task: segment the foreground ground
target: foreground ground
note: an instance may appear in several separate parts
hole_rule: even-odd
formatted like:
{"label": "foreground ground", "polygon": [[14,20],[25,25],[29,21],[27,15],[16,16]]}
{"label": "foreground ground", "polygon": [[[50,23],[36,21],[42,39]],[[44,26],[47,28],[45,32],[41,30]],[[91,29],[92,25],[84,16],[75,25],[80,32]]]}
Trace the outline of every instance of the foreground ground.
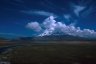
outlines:
{"label": "foreground ground", "polygon": [[34,43],[37,43],[35,44],[31,44],[33,43],[27,44],[29,43],[24,44],[20,44],[19,46],[19,44],[15,46],[11,45],[12,46],[14,47],[10,47],[8,44],[9,48],[5,51],[4,50],[1,54],[0,52],[0,61],[3,62],[11,64],[96,64],[96,48],[95,41],[39,41]]}

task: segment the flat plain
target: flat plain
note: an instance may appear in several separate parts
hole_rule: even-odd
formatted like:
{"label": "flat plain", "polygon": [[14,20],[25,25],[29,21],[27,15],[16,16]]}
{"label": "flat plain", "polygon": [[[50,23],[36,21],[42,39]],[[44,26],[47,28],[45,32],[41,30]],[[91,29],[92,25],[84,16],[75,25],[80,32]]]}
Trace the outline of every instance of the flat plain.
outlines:
{"label": "flat plain", "polygon": [[[10,62],[10,64],[96,64],[96,41],[35,41],[33,42],[16,43],[12,44],[14,43],[10,44],[12,43],[8,44],[4,44],[0,46],[1,47],[0,51],[1,50],[4,48],[6,48],[4,51],[3,50],[0,54],[0,61],[3,62]],[[7,49],[6,47],[8,47]]]}

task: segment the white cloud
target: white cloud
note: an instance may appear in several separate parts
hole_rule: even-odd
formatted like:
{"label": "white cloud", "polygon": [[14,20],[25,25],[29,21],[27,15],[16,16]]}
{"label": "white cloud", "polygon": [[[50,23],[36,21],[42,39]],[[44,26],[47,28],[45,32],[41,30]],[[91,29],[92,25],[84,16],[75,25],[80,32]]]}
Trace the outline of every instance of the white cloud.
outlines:
{"label": "white cloud", "polygon": [[55,21],[53,16],[48,17],[50,18],[45,19],[44,23],[43,21],[43,26],[46,27],[42,34],[38,35],[41,36],[55,34],[62,34],[60,33],[65,34],[66,34],[74,36],[77,36],[89,38],[96,38],[96,32],[94,30],[86,29],[81,30],[80,27],[76,27],[73,25],[67,25],[64,23]]}
{"label": "white cloud", "polygon": [[73,5],[74,9],[74,13],[78,16],[79,16],[80,12],[86,8],[83,6]]}
{"label": "white cloud", "polygon": [[52,34],[55,29],[56,25],[56,21],[55,21],[53,16],[51,16],[46,19],[45,20],[42,24],[45,29],[43,33],[38,36],[50,35]]}
{"label": "white cloud", "polygon": [[71,16],[68,14],[64,14],[64,18],[68,21],[70,21]]}
{"label": "white cloud", "polygon": [[45,16],[49,16],[54,15],[53,13],[42,11],[35,11],[32,13],[41,15]]}
{"label": "white cloud", "polygon": [[[42,31],[42,33],[37,36],[41,36],[52,35],[57,34],[55,35],[59,34],[57,35],[65,34],[69,35],[82,37],[91,38],[96,38],[96,32],[94,30],[86,29],[81,30],[80,27],[76,27],[73,25],[66,25],[66,24],[61,22],[57,22],[54,17],[55,16],[51,16],[49,17],[46,19],[45,19],[43,23],[41,23],[41,25],[37,22],[32,22],[27,24],[27,27],[38,32],[41,31],[42,30]],[[42,24],[42,28],[41,29],[41,26]],[[42,29],[43,28],[44,28],[43,31]]]}
{"label": "white cloud", "polygon": [[31,22],[27,24],[26,27],[33,30],[37,32],[41,31],[42,29],[39,23],[37,22]]}
{"label": "white cloud", "polygon": [[42,11],[34,11],[31,10],[27,11],[20,11],[27,14],[31,14],[30,15],[32,14],[44,16],[48,16],[48,17],[52,15],[53,16],[57,17],[58,16],[50,12]]}

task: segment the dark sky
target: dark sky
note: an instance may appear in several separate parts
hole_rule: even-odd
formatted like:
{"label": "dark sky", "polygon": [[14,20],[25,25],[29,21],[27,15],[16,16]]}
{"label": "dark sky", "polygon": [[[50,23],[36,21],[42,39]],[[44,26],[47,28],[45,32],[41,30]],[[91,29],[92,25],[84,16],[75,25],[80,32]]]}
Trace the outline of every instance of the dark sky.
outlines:
{"label": "dark sky", "polygon": [[[66,14],[71,14],[72,18],[73,19],[77,19],[77,24],[75,25],[81,27],[81,29],[87,28],[90,29],[96,30],[96,9],[95,11],[96,7],[95,8],[96,4],[96,0],[0,0],[0,33],[12,35],[27,36],[31,36],[37,33],[35,33],[35,32],[27,28],[26,29],[26,24],[29,22],[38,21],[39,23],[43,22],[43,20],[49,16],[51,13],[59,17],[55,20],[65,22],[67,24],[72,23],[70,22],[66,22],[63,17],[65,13]],[[77,5],[84,6],[85,8],[84,10],[80,12],[80,16],[78,17],[75,15],[74,14],[72,11],[73,8],[72,5]],[[40,14],[43,12],[42,11],[47,13],[45,14]],[[50,13],[50,14],[46,14],[49,13]],[[39,14],[38,12],[39,10]],[[73,23],[73,20],[72,21]]]}

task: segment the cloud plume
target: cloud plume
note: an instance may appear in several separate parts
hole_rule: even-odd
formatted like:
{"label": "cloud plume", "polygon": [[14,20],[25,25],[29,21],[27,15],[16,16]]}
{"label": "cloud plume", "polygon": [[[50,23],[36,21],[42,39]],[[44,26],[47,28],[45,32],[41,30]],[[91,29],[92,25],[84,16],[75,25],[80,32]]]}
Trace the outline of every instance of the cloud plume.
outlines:
{"label": "cloud plume", "polygon": [[[64,35],[64,34],[67,34],[67,35],[72,35],[72,36],[86,37],[86,38],[96,38],[96,32],[94,30],[90,30],[90,29],[84,29],[82,30],[80,29],[80,27],[75,27],[74,25],[67,25],[65,23],[62,23],[62,22],[58,22],[55,20],[54,16],[50,16],[50,17],[48,17],[47,19],[44,20],[44,22],[40,24],[38,22],[32,22],[27,24],[27,27],[31,28],[32,30],[39,31],[41,30],[41,27],[44,28],[41,34],[39,34],[39,36],[53,35],[54,34],[55,35],[56,34],[57,35],[57,34],[60,35],[60,34]],[[42,26],[41,26],[42,25]]]}

